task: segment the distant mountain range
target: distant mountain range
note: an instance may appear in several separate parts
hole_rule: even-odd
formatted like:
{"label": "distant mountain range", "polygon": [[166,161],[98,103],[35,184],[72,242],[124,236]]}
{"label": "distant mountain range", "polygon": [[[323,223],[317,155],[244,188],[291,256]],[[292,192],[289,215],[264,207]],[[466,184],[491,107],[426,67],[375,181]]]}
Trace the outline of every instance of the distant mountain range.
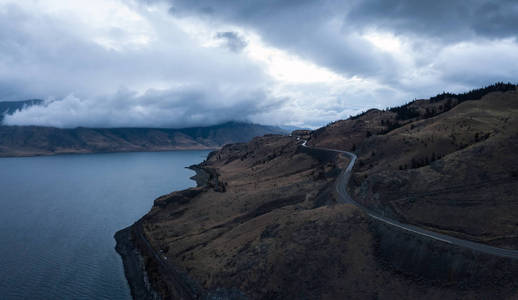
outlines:
{"label": "distant mountain range", "polygon": [[228,122],[223,124],[213,126],[178,129],[146,128],[86,128],[62,129],[50,127],[28,126],[0,126],[0,156],[24,156],[47,155],[72,153],[123,152],[136,151],[158,151],[200,149],[216,149],[228,143],[245,142],[250,140],[254,137],[269,134],[283,134],[287,132],[277,127],[247,123],[235,122]]}
{"label": "distant mountain range", "polygon": [[[262,136],[266,134],[287,134],[286,130],[276,127],[243,122],[227,122],[222,124],[211,126],[176,129],[162,128],[85,128],[63,129],[51,127],[33,126],[0,126],[0,156],[26,156],[80,153],[147,151],[158,151],[200,149],[216,149],[228,143],[246,142],[257,136]],[[43,100],[25,100],[27,101],[0,102],[0,109],[1,115],[10,114],[18,109],[22,109],[28,106],[41,104]]]}

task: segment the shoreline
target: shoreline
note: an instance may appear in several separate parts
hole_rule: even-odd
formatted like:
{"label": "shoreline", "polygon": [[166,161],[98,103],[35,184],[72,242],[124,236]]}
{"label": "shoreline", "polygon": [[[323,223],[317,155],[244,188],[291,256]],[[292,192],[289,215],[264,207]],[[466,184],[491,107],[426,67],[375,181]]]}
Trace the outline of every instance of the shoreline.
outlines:
{"label": "shoreline", "polygon": [[[219,300],[229,299],[244,300],[248,299],[241,291],[234,289],[219,288],[214,290],[206,290],[195,280],[190,277],[187,273],[167,264],[158,258],[156,253],[144,253],[147,251],[154,251],[143,237],[141,237],[140,244],[136,239],[139,235],[137,232],[140,226],[139,221],[117,232],[114,236],[116,243],[115,249],[121,257],[123,264],[125,276],[129,286],[132,298],[141,300],[178,299],[196,299]],[[147,250],[139,249],[139,246],[146,248],[143,244],[147,244]],[[150,268],[149,272],[146,268]],[[157,288],[153,287],[157,284]]]}
{"label": "shoreline", "polygon": [[115,250],[121,257],[124,269],[124,273],[130,289],[131,295],[133,299],[141,299],[145,300],[160,299],[157,292],[150,285],[147,273],[145,269],[144,259],[139,250],[135,247],[133,234],[132,233],[134,224],[127,227],[115,233],[114,238],[116,242]]}
{"label": "shoreline", "polygon": [[184,151],[213,151],[221,149],[221,147],[198,147],[188,148],[178,147],[180,148],[162,149],[154,149],[132,150],[125,150],[103,151],[85,151],[69,152],[47,153],[42,153],[38,152],[32,153],[6,154],[0,153],[0,158],[15,158],[38,157],[56,156],[67,155],[82,155],[97,154],[132,153],[161,152]]}
{"label": "shoreline", "polygon": [[[165,290],[154,288],[150,280],[151,276],[146,267],[152,265],[155,272],[160,273],[160,269],[164,267],[164,262],[157,259],[153,253],[146,253],[154,249],[143,250],[139,247],[150,246],[142,234],[140,219],[133,224],[116,232],[114,236],[116,243],[115,249],[121,258],[123,264],[125,276],[131,291],[132,298],[148,300],[155,299],[168,299],[172,296],[178,296],[185,299],[196,298],[204,293],[198,285],[198,284],[177,270],[169,270],[170,276],[171,282],[177,283],[172,285],[173,291],[166,287]],[[196,188],[210,185],[211,177],[211,173],[204,169],[201,163],[185,167],[196,172],[196,174],[189,178],[196,182]],[[187,189],[173,192],[179,192],[191,189]],[[166,278],[161,278],[161,281],[166,280]],[[159,282],[159,286],[164,286]]]}

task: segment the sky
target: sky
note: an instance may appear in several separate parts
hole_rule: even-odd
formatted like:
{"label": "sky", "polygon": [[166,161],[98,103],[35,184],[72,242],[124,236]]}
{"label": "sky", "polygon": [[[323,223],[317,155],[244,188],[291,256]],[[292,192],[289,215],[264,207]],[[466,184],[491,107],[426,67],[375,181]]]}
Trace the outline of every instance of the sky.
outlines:
{"label": "sky", "polygon": [[45,99],[45,105],[31,107],[4,118],[7,125],[37,125],[63,127],[183,127],[211,125],[231,120],[315,128],[371,108],[384,108],[435,95],[444,91],[460,92],[502,81],[516,83],[518,76],[518,2],[511,0],[492,1],[480,0],[453,1],[373,0],[334,1],[284,0],[229,1],[175,0],[99,0],[79,1],[57,0],[0,0],[0,101],[31,99]]}

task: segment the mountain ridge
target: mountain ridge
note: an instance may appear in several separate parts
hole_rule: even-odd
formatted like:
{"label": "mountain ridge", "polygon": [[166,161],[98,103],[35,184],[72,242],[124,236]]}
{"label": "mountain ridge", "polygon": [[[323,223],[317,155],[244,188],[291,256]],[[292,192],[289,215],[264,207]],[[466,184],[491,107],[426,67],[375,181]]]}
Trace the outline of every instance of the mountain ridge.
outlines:
{"label": "mountain ridge", "polygon": [[[451,94],[413,102],[401,107],[386,110],[370,111],[352,119],[340,121],[313,133],[310,141],[311,145],[353,151],[358,155],[358,161],[351,178],[349,189],[353,198],[371,209],[400,221],[459,238],[504,248],[518,249],[518,238],[516,234],[517,202],[513,192],[518,186],[518,147],[518,92],[515,85],[506,86],[501,90],[489,87],[460,95],[471,95],[472,100],[465,96],[458,98]],[[353,138],[342,139],[348,135]],[[352,130],[355,134],[349,135]]]}
{"label": "mountain ridge", "polygon": [[175,129],[163,128],[91,128],[81,127],[70,129],[63,129],[52,127],[30,126],[0,126],[0,156],[6,157],[13,156],[28,156],[81,153],[116,152],[189,150],[216,149],[228,143],[245,142],[256,136],[267,134],[286,134],[287,132],[277,127],[232,121],[212,126]]}

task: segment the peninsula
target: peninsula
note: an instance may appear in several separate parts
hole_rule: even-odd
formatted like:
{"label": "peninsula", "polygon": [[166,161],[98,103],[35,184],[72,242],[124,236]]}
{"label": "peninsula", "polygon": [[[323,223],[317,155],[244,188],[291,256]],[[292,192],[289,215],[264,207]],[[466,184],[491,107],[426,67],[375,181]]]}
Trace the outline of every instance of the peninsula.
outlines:
{"label": "peninsula", "polygon": [[514,192],[518,187],[518,91],[513,84],[497,84],[462,94],[444,94],[384,110],[370,110],[360,115],[332,123],[315,131],[300,130],[288,135],[266,135],[245,143],[230,144],[210,154],[204,162],[195,166],[197,187],[156,198],[152,210],[134,224],[116,234],[117,248],[123,260],[134,298],[144,299],[158,296],[164,299],[280,299],[293,298],[326,299],[404,298],[485,299],[489,297],[512,299],[518,290],[515,275],[518,271],[518,202]]}

